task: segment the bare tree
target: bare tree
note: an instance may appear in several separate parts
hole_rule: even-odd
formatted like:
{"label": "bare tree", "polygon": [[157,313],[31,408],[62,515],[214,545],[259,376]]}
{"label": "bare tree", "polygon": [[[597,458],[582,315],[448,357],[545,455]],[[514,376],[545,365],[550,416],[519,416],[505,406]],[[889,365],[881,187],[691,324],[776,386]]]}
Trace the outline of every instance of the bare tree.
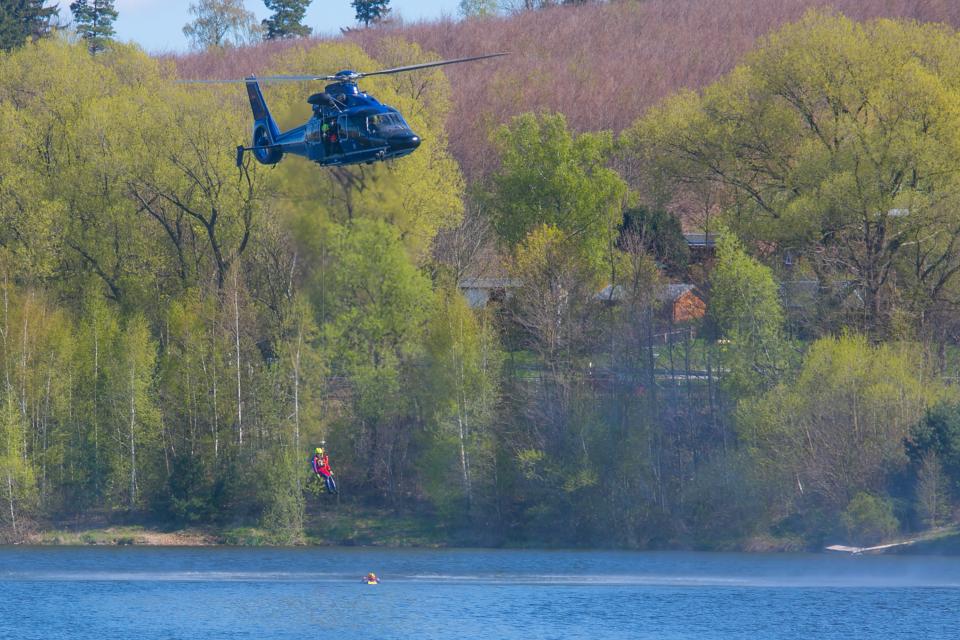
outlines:
{"label": "bare tree", "polygon": [[191,40],[191,45],[198,50],[225,46],[230,44],[239,45],[254,42],[260,39],[262,30],[254,14],[246,9],[242,0],[199,0],[195,3],[191,3],[189,10],[194,20],[183,27],[183,34]]}

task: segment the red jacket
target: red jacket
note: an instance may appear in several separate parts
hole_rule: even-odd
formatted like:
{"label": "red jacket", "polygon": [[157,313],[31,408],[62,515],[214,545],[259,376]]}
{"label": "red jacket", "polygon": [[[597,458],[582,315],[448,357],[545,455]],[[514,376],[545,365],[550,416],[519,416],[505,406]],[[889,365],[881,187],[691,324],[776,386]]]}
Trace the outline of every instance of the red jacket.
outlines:
{"label": "red jacket", "polygon": [[315,454],[313,461],[314,471],[319,474],[325,476],[330,476],[333,474],[329,462],[329,458],[326,454],[319,456]]}

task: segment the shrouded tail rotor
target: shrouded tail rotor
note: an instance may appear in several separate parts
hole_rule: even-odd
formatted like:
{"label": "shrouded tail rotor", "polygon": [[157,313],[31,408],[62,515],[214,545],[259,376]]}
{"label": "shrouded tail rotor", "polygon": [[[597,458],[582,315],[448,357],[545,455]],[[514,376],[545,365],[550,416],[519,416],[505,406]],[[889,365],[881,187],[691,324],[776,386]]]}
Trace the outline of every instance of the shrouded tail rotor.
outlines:
{"label": "shrouded tail rotor", "polygon": [[250,150],[259,163],[264,164],[275,164],[281,160],[283,156],[282,146],[271,141],[271,137],[267,128],[263,124],[255,126],[253,139],[254,143],[252,147],[245,147],[241,145],[237,147],[236,163],[238,168],[242,166],[245,152]]}
{"label": "shrouded tail rotor", "polygon": [[259,124],[255,127],[253,139],[254,146],[251,150],[258,161],[263,164],[274,164],[280,161],[283,155],[282,149],[278,146],[274,145],[272,137],[266,126],[262,124]]}

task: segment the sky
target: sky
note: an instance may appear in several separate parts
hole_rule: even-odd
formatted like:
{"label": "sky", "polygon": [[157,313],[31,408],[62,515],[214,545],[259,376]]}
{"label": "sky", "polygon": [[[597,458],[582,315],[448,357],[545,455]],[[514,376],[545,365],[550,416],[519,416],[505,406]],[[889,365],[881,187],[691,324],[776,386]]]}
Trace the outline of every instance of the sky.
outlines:
{"label": "sky", "polygon": [[[189,12],[190,0],[114,0],[119,15],[114,25],[117,39],[124,41],[134,41],[150,52],[186,51],[189,43],[182,33],[183,26],[192,20]],[[306,14],[305,24],[313,29],[315,34],[338,34],[341,27],[356,26],[353,9],[350,5],[350,0],[313,0]],[[393,12],[407,21],[413,21],[457,15],[459,0],[391,0],[390,5]],[[245,6],[261,19],[268,17],[270,13],[261,0],[245,0]],[[70,19],[69,0],[60,0],[61,18]]]}

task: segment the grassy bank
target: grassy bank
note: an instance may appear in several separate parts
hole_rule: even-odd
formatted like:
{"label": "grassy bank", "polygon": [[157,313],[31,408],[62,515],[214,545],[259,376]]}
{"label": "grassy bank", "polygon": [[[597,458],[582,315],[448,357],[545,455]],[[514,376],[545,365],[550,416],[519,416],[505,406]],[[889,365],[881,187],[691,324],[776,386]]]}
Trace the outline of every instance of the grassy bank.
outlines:
{"label": "grassy bank", "polygon": [[32,532],[21,537],[17,542],[36,545],[197,546],[221,545],[244,546],[263,546],[278,545],[425,547],[475,545],[481,542],[455,535],[435,525],[432,518],[425,516],[398,516],[386,510],[341,506],[336,509],[308,515],[302,539],[293,540],[287,535],[256,526],[237,524],[222,526],[189,526],[152,522],[122,522],[102,514],[68,522],[36,523]]}
{"label": "grassy bank", "polygon": [[[44,526],[35,525],[34,531],[16,541],[21,544],[63,546],[109,545],[114,546],[314,546],[433,547],[483,547],[556,548],[551,542],[531,540],[510,542],[484,536],[470,529],[441,527],[432,514],[398,515],[390,510],[341,505],[322,510],[316,509],[308,513],[303,536],[296,540],[263,527],[240,524],[224,526],[181,526],[152,522],[112,521],[103,514],[67,523],[48,523]],[[960,526],[954,525],[918,533],[888,542],[914,541],[904,546],[886,550],[885,553],[931,555],[960,555]],[[712,551],[770,553],[812,551],[818,550],[799,538],[776,538],[768,536],[755,536],[710,546],[677,544],[659,548],[667,548]]]}

